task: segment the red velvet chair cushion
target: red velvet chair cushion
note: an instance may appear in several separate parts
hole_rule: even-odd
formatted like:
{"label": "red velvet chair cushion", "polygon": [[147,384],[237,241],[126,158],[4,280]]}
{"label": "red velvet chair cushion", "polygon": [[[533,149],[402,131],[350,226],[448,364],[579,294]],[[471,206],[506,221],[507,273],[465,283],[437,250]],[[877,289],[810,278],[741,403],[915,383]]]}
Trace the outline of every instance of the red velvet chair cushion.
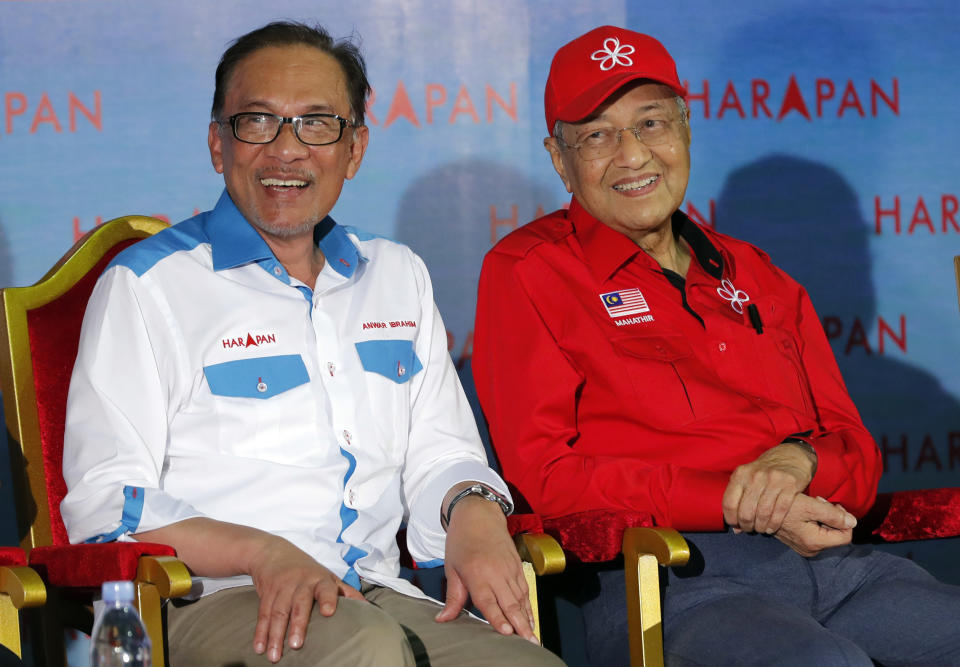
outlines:
{"label": "red velvet chair cushion", "polygon": [[876,522],[879,514],[883,519],[871,533],[886,542],[896,542],[958,536],[960,532],[960,488],[940,488],[934,489],[899,491],[879,495],[874,509],[867,518]]}
{"label": "red velvet chair cushion", "polygon": [[138,542],[113,542],[111,543],[44,546],[32,548],[29,557],[29,563],[48,584],[55,586],[81,588],[97,588],[106,581],[135,579],[140,555],[176,556],[174,549],[166,545]]}
{"label": "red velvet chair cushion", "polygon": [[26,565],[26,558],[22,549],[18,547],[0,547],[0,566],[13,567],[20,567]]}
{"label": "red velvet chair cushion", "polygon": [[556,538],[567,554],[582,562],[603,562],[613,560],[621,553],[623,534],[627,527],[641,527],[654,525],[651,515],[643,512],[612,510],[591,510],[560,517],[542,519],[544,532]]}
{"label": "red velvet chair cushion", "polygon": [[523,533],[544,533],[543,524],[539,515],[533,514],[525,513],[523,514],[515,514],[507,517],[507,522],[509,534],[513,536]]}

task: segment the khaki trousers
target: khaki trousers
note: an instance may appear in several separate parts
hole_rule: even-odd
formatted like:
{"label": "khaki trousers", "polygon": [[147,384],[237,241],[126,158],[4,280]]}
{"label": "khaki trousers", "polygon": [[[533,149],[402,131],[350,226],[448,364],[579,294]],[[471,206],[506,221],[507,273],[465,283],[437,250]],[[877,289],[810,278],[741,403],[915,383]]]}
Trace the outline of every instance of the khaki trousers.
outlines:
{"label": "khaki trousers", "polygon": [[[438,623],[433,619],[442,607],[434,601],[413,598],[384,587],[363,583],[362,590],[367,603],[340,597],[335,615],[325,618],[314,608],[302,648],[294,650],[285,645],[280,667],[316,666],[359,667],[423,666],[444,667],[497,667],[505,665],[560,666],[563,662],[553,654],[514,635],[502,636],[486,624],[464,613],[452,622]],[[259,603],[257,593],[251,585],[222,590],[192,603],[167,606],[170,663],[172,667],[214,666],[235,667],[271,665],[265,656],[255,654],[252,647]]]}

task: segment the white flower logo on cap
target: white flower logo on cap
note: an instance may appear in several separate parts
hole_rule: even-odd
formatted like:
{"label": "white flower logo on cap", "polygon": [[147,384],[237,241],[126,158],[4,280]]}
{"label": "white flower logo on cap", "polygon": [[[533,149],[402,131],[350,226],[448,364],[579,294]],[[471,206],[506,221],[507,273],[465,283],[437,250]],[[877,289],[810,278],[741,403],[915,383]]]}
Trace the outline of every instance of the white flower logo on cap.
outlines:
{"label": "white flower logo on cap", "polygon": [[633,65],[632,59],[626,56],[635,52],[635,47],[628,44],[621,45],[618,38],[610,37],[605,40],[603,44],[603,49],[597,50],[591,54],[591,59],[599,61],[601,70],[606,71],[611,69],[616,65],[621,65],[628,66]]}

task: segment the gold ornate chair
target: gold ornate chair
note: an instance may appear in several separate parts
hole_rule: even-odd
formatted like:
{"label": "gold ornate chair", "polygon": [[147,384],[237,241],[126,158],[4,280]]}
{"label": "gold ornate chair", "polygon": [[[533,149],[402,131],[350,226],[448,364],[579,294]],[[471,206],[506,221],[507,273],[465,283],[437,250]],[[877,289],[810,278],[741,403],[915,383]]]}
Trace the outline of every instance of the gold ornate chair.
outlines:
{"label": "gold ornate chair", "polygon": [[31,567],[40,574],[52,597],[41,613],[46,664],[64,664],[63,644],[55,639],[63,636],[63,627],[74,627],[89,632],[92,616],[85,606],[104,580],[133,580],[137,589],[136,604],[153,641],[155,665],[165,664],[160,599],[181,596],[189,592],[192,578],[169,546],[141,543],[70,544],[58,508],[66,490],[61,471],[67,389],[77,351],[81,323],[88,298],[100,273],[120,250],[168,226],[163,221],[140,216],[128,216],[105,223],[83,236],[43,278],[31,287],[5,288],[0,294],[4,319],[0,325],[0,379],[11,454],[18,533]]}
{"label": "gold ornate chair", "polygon": [[43,605],[46,600],[46,590],[42,581],[34,570],[26,566],[26,556],[20,547],[0,547],[0,644],[10,650],[18,657],[22,657],[19,609]]}
{"label": "gold ornate chair", "polygon": [[654,527],[651,515],[641,512],[610,510],[593,510],[560,517],[542,519],[543,531],[557,540],[568,557],[579,563],[606,563],[623,556],[627,595],[625,603],[628,623],[631,667],[663,667],[661,567],[683,566],[689,560],[690,552],[685,539],[674,528]]}

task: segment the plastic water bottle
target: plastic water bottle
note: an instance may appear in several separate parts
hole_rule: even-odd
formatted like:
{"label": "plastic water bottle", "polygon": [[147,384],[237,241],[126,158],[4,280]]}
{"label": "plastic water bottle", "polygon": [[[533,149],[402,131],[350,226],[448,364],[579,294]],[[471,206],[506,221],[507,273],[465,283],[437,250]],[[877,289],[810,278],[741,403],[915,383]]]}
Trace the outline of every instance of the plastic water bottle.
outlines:
{"label": "plastic water bottle", "polygon": [[141,619],[133,606],[134,590],[133,583],[128,581],[114,581],[102,583],[102,598],[105,608],[94,626],[91,638],[91,667],[123,666],[128,667],[151,667],[151,643]]}

